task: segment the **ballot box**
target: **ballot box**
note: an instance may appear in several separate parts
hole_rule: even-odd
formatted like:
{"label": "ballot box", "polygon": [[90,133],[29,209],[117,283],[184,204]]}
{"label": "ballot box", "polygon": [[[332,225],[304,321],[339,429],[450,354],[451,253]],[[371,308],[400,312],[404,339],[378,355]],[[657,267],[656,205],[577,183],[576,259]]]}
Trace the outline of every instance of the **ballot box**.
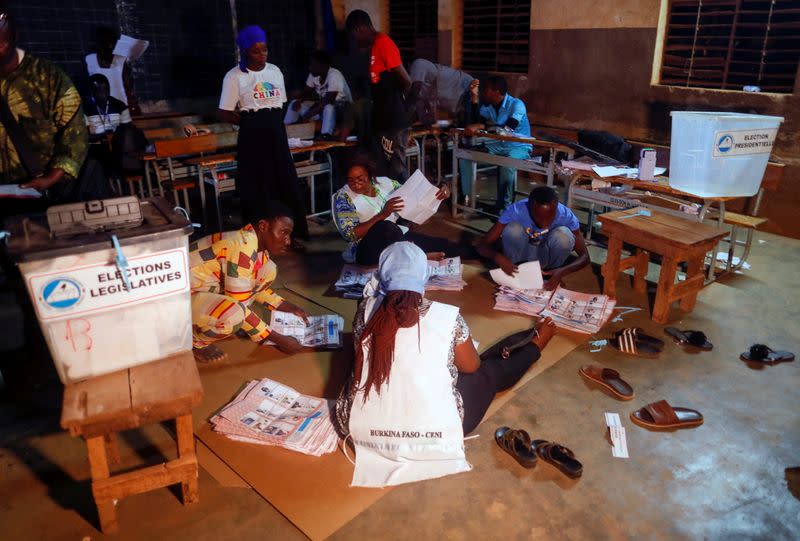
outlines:
{"label": "ballot box", "polygon": [[141,200],[132,196],[51,207],[47,214],[13,218],[7,223],[10,234],[8,245],[9,254],[18,264],[42,331],[62,382],[69,383],[127,368],[189,350],[192,346],[192,330],[188,252],[188,236],[193,232],[190,222],[163,198]]}

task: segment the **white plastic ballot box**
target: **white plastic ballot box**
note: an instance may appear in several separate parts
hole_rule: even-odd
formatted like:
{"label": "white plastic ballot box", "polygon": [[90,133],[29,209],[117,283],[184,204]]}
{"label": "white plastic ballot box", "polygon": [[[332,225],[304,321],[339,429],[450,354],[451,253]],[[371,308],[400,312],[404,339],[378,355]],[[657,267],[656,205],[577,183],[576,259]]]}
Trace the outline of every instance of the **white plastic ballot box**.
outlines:
{"label": "white plastic ballot box", "polygon": [[188,237],[192,231],[192,225],[162,197],[139,201],[135,196],[52,207],[48,212],[49,222],[44,216],[16,217],[8,221],[10,255],[18,264],[60,378],[65,384],[138,365],[192,349],[192,328],[188,255]]}

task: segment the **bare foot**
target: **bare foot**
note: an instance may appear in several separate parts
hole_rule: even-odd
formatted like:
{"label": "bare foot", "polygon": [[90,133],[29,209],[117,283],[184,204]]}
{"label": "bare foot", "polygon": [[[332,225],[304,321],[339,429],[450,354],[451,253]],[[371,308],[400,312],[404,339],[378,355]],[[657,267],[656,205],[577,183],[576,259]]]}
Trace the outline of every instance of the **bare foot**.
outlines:
{"label": "bare foot", "polygon": [[542,352],[557,331],[557,327],[551,318],[547,317],[539,322],[536,327],[537,333],[532,340],[533,344],[537,345],[540,351]]}
{"label": "bare foot", "polygon": [[193,349],[193,352],[195,359],[198,363],[205,364],[216,363],[221,362],[227,359],[228,355],[213,344],[200,349]]}
{"label": "bare foot", "polygon": [[440,261],[444,259],[445,257],[445,253],[443,252],[427,252],[426,255],[427,260],[434,261]]}

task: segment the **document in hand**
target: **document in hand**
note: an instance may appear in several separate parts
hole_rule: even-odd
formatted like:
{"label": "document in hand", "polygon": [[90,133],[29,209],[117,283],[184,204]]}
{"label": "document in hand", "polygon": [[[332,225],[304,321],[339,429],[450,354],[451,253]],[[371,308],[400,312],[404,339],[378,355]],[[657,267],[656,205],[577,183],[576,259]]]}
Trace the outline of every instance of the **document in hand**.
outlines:
{"label": "document in hand", "polygon": [[285,336],[290,336],[294,338],[302,345],[308,347],[339,348],[342,344],[341,334],[344,327],[344,320],[340,315],[330,314],[318,316],[309,316],[309,325],[305,324],[304,320],[295,314],[276,310],[272,312],[270,326],[273,331]]}
{"label": "document in hand", "polygon": [[520,290],[541,289],[543,286],[543,279],[539,261],[532,261],[521,264],[517,267],[517,272],[511,277],[500,268],[490,270],[490,277],[499,285]]}
{"label": "document in hand", "polygon": [[399,212],[400,216],[417,224],[422,224],[437,212],[439,205],[441,201],[436,198],[438,188],[429,182],[418,168],[408,179],[403,185],[390,194],[390,197],[401,197],[404,204],[403,210]]}

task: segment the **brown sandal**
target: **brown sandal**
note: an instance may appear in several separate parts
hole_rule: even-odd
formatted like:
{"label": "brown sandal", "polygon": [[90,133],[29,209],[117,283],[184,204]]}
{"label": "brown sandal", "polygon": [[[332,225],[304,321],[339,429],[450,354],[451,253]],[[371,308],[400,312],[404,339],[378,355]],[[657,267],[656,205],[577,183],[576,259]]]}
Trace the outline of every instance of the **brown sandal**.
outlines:
{"label": "brown sandal", "polygon": [[591,364],[582,366],[579,371],[580,375],[589,380],[601,386],[613,394],[615,397],[625,401],[633,399],[635,395],[633,389],[627,382],[620,378],[620,374],[615,370],[595,364]]}
{"label": "brown sandal", "polygon": [[703,416],[699,411],[687,408],[671,406],[666,400],[662,400],[649,404],[642,408],[631,413],[630,418],[636,424],[645,428],[658,430],[696,427],[703,424],[704,420]]}
{"label": "brown sandal", "polygon": [[531,468],[535,466],[537,462],[537,454],[532,450],[530,436],[525,430],[518,430],[503,426],[497,429],[495,433],[495,440],[500,447],[509,454],[521,465],[527,468]]}

